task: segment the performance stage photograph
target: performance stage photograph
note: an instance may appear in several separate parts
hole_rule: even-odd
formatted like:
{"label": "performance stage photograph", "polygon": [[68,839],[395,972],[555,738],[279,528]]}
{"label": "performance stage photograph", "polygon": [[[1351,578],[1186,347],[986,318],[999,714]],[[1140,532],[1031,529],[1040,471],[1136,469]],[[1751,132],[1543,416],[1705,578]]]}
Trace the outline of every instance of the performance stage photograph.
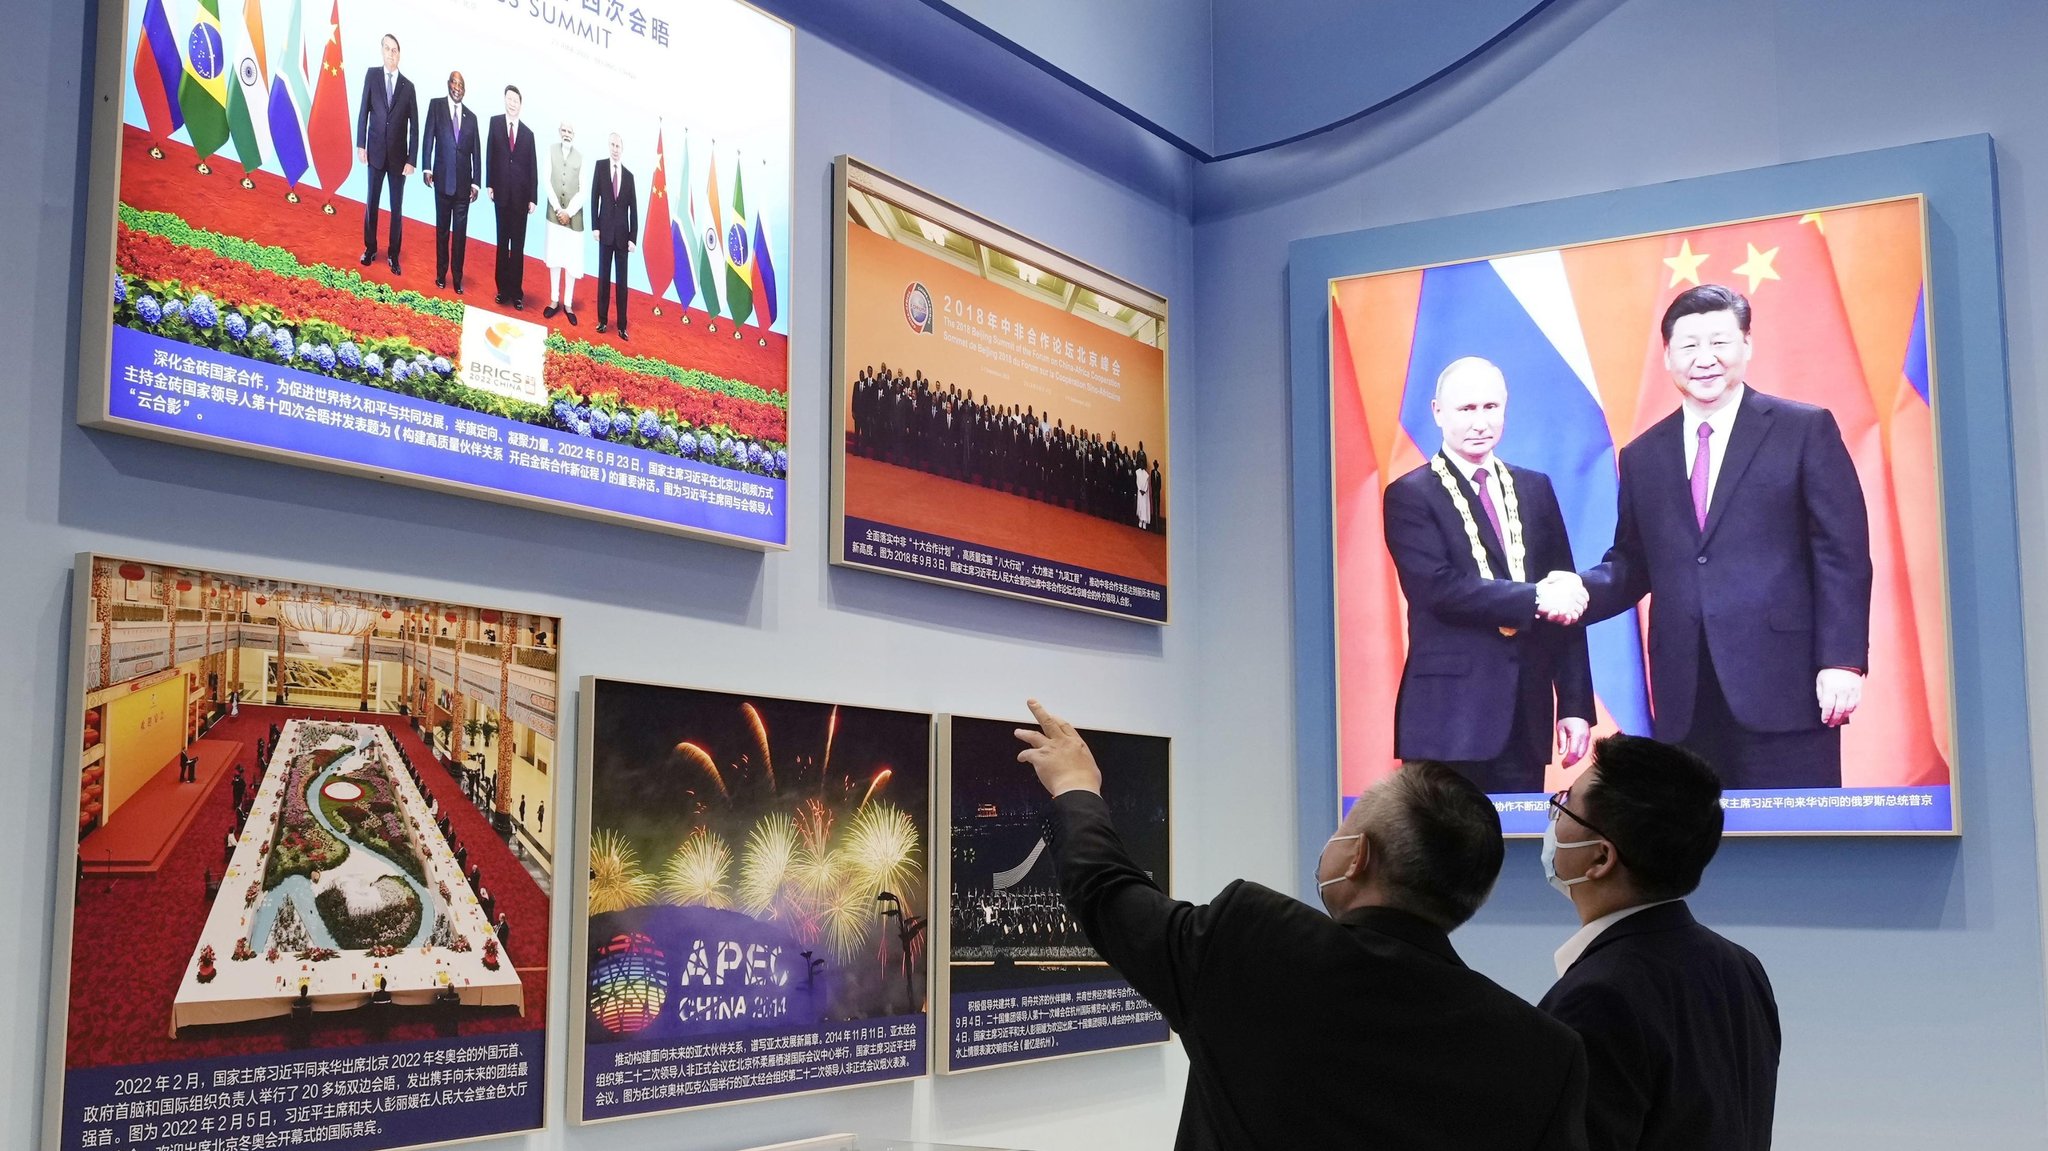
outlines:
{"label": "performance stage photograph", "polygon": [[[950,1013],[948,1071],[1167,1040],[1168,1026],[1105,962],[1066,910],[1054,858],[1052,801],[1033,773],[1015,760],[1021,746],[1014,733],[1029,722],[941,716],[941,762],[949,820],[944,995]],[[1171,893],[1170,742],[1169,738],[1085,729],[1080,732],[1104,772],[1103,793],[1128,854],[1162,890]],[[1029,1019],[1001,1021],[1022,1034],[1014,1049],[978,1041],[975,1030],[998,1030],[981,1004],[1022,994]]]}
{"label": "performance stage photograph", "polygon": [[1903,197],[1331,280],[1329,302],[1341,793],[1348,800],[1411,758],[1450,762],[1494,796],[1510,835],[1541,833],[1549,794],[1569,783],[1600,736],[1619,730],[1682,744],[1706,757],[1722,778],[1730,833],[1948,834],[1957,829],[1947,589],[1934,428],[1939,394],[1928,351],[1925,203]]}
{"label": "performance stage photograph", "polygon": [[787,543],[789,212],[794,40],[789,27],[733,0],[659,6],[418,4],[399,0],[130,0],[106,5],[99,141],[115,180],[94,187],[110,277],[105,351],[88,355],[80,418],[91,425],[434,486],[758,547]]}
{"label": "performance stage photograph", "polygon": [[930,715],[591,678],[581,688],[588,847],[582,1021],[576,1113],[585,1120],[923,1075],[928,984],[927,927],[932,910],[929,813]]}
{"label": "performance stage photograph", "polygon": [[[453,1041],[510,1040],[500,1080],[522,1083],[487,1115],[450,1100],[443,1135],[486,1134],[538,1126],[542,1093],[553,859],[558,626],[554,618],[101,556],[81,558],[76,661],[80,709],[76,876],[60,942],[54,1042],[62,1042],[66,1123],[91,1115],[106,1087],[148,1067],[198,1073],[342,1052],[434,1051]],[[65,1139],[90,1135],[89,1118]]]}
{"label": "performance stage photograph", "polygon": [[1167,620],[1169,480],[1165,301],[845,157],[840,159],[835,365],[835,561],[1155,622]]}

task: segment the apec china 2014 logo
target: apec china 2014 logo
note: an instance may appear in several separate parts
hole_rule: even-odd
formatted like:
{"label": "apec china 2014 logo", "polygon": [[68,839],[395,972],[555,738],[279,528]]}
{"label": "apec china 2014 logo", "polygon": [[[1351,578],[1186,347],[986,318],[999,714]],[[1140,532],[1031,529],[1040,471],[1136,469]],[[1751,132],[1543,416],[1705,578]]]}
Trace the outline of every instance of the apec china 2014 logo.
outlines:
{"label": "apec china 2014 logo", "polygon": [[922,334],[930,334],[934,329],[934,308],[930,292],[923,283],[913,281],[907,286],[904,297],[904,313],[906,321],[913,331]]}

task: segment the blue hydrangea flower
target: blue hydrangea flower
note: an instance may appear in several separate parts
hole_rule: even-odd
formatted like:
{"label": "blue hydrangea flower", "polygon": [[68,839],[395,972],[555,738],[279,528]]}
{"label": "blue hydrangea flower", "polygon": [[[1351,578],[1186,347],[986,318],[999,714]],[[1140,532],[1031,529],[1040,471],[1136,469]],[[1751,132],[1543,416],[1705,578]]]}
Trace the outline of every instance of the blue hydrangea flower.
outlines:
{"label": "blue hydrangea flower", "polygon": [[168,298],[161,304],[161,313],[165,323],[184,317],[185,305],[176,298]]}
{"label": "blue hydrangea flower", "polygon": [[390,379],[395,382],[403,382],[415,374],[415,370],[410,363],[402,359],[394,359],[390,366]]}
{"label": "blue hydrangea flower", "polygon": [[203,291],[195,296],[186,309],[186,317],[189,323],[202,331],[209,331],[219,322],[220,316],[217,304]]}
{"label": "blue hydrangea flower", "polygon": [[600,438],[608,438],[612,431],[612,416],[600,408],[592,412],[588,421],[594,435]]}
{"label": "blue hydrangea flower", "polygon": [[642,438],[649,439],[655,438],[663,431],[659,418],[654,412],[643,410],[638,417],[636,430]]}
{"label": "blue hydrangea flower", "polygon": [[114,294],[114,301],[117,305],[126,302],[128,291],[125,278],[117,274],[114,278],[113,286]]}
{"label": "blue hydrangea flower", "polygon": [[444,357],[435,356],[431,362],[432,369],[439,375],[445,377],[450,376],[452,372],[452,365],[449,360]]}
{"label": "blue hydrangea flower", "polygon": [[678,438],[676,445],[680,454],[686,458],[694,458],[697,454],[698,450],[696,438],[687,433],[683,433]]}
{"label": "blue hydrangea flower", "polygon": [[590,421],[578,415],[572,420],[570,429],[576,434],[582,436],[591,436],[593,432],[593,427]]}
{"label": "blue hydrangea flower", "polygon": [[337,361],[336,351],[330,346],[324,343],[311,350],[311,358],[323,372],[331,372]]}
{"label": "blue hydrangea flower", "polygon": [[697,438],[699,454],[705,457],[716,456],[718,449],[718,440],[707,430],[699,433]]}
{"label": "blue hydrangea flower", "polygon": [[247,320],[238,312],[229,312],[224,318],[222,324],[223,328],[232,339],[239,341],[248,335],[250,329]]}
{"label": "blue hydrangea flower", "polygon": [[576,415],[575,408],[564,401],[558,401],[553,404],[551,411],[558,425],[564,428],[572,428]]}
{"label": "blue hydrangea flower", "polygon": [[672,426],[664,425],[659,430],[658,435],[659,441],[664,448],[674,448],[678,442],[678,436],[676,431]]}
{"label": "blue hydrangea flower", "polygon": [[315,357],[315,347],[310,341],[303,340],[298,343],[296,351],[297,358],[304,361],[312,361]]}
{"label": "blue hydrangea flower", "polygon": [[718,446],[718,451],[721,456],[728,456],[733,453],[735,446],[734,441],[729,437],[725,437],[720,440]]}
{"label": "blue hydrangea flower", "polygon": [[359,348],[351,341],[343,341],[335,351],[336,360],[344,367],[351,370],[359,368],[364,362]]}
{"label": "blue hydrangea flower", "polygon": [[777,475],[786,475],[788,466],[788,454],[786,450],[777,450],[774,455],[774,470]]}
{"label": "blue hydrangea flower", "polygon": [[373,352],[365,356],[363,360],[363,367],[366,373],[373,377],[382,377],[384,373],[384,362],[381,355]]}
{"label": "blue hydrangea flower", "polygon": [[259,321],[249,329],[249,339],[261,342],[267,342],[270,338],[273,329],[267,322]]}
{"label": "blue hydrangea flower", "polygon": [[295,343],[292,333],[286,328],[278,328],[273,330],[270,336],[271,347],[274,353],[283,360],[289,361],[293,358]]}
{"label": "blue hydrangea flower", "polygon": [[160,303],[152,296],[146,295],[138,299],[135,306],[136,314],[146,323],[153,326],[159,323],[162,318],[162,309]]}

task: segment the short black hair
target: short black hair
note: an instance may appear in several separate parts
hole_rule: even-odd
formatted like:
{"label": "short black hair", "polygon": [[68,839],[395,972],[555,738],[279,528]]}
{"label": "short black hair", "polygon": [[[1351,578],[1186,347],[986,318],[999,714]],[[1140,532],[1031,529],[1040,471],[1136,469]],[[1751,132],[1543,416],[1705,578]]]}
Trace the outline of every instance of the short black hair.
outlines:
{"label": "short black hair", "polygon": [[381,39],[385,40],[389,40],[394,48],[402,50],[402,46],[397,36],[391,32],[386,32]]}
{"label": "short black hair", "polygon": [[523,94],[517,86],[508,84],[504,89],[504,93],[520,96],[523,104]]}
{"label": "short black hair", "polygon": [[1697,888],[1705,868],[1717,852],[1724,826],[1720,781],[1711,764],[1687,749],[1648,738],[1617,734],[1599,741],[1593,752],[1595,779],[1580,799],[1587,823],[1597,827],[1617,853],[1642,897],[1654,901],[1681,898]]}
{"label": "short black hair", "polygon": [[1436,761],[1408,760],[1381,788],[1363,828],[1379,863],[1379,877],[1392,903],[1450,931],[1470,919],[1486,901],[1501,871],[1505,853],[1498,813],[1485,793],[1458,772]]}
{"label": "short black hair", "polygon": [[1733,311],[1743,335],[1750,333],[1751,307],[1745,296],[1731,288],[1718,284],[1704,284],[1689,289],[1676,296],[1667,307],[1661,322],[1662,339],[1668,346],[1676,322],[1685,316],[1723,311]]}

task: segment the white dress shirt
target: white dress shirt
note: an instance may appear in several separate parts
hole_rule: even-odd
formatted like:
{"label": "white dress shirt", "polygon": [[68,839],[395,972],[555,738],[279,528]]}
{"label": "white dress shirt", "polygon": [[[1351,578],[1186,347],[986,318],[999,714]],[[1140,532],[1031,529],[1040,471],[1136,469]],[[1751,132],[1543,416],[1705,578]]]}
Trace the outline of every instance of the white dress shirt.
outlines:
{"label": "white dress shirt", "polygon": [[1709,441],[1707,503],[1711,506],[1716,483],[1726,454],[1727,445],[1743,398],[1744,386],[1738,385],[1731,393],[1726,403],[1711,415],[1703,417],[1690,406],[1683,406],[1682,466],[1689,481],[1698,445],[1698,429],[1703,423],[1713,428]]}
{"label": "white dress shirt", "polygon": [[1558,976],[1562,977],[1600,935],[1613,925],[1638,912],[1678,900],[1663,900],[1624,908],[1600,917],[1584,925],[1565,942],[1554,954],[1554,963]]}
{"label": "white dress shirt", "polygon": [[1475,474],[1483,469],[1491,474],[1488,482],[1490,489],[1489,496],[1499,507],[1498,463],[1494,454],[1490,452],[1484,459],[1475,464],[1456,453],[1447,450],[1444,454],[1464,479],[1476,489],[1478,485],[1475,479]]}

